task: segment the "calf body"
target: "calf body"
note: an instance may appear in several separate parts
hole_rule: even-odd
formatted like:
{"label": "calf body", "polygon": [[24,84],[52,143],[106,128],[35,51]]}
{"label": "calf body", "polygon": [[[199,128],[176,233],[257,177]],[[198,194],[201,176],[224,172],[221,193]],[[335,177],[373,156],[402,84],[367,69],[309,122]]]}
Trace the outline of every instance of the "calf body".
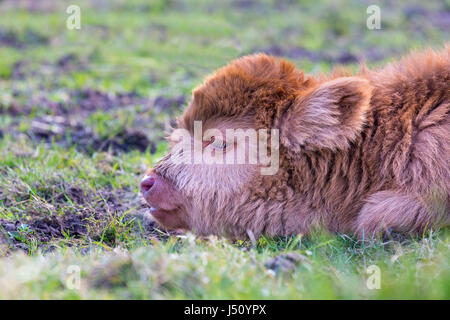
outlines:
{"label": "calf body", "polygon": [[243,163],[210,164],[203,161],[181,163],[174,160],[174,153],[181,154],[176,134],[169,138],[173,146],[172,151],[152,169],[142,182],[143,195],[152,207],[152,212],[157,221],[167,228],[190,229],[200,235],[216,234],[234,238],[245,238],[249,235],[278,235],[307,234],[314,228],[325,228],[330,231],[356,234],[361,237],[375,237],[385,232],[418,233],[450,223],[450,56],[447,48],[440,51],[427,51],[413,54],[380,70],[370,71],[364,68],[355,77],[340,71],[328,76],[306,76],[285,60],[260,54],[241,58],[220,69],[193,91],[193,98],[178,123],[179,130],[188,133],[189,137],[184,143],[200,141],[202,152],[222,152],[226,154],[240,147],[248,152],[253,148],[249,139],[233,140],[217,144],[215,137],[194,134],[196,123],[202,123],[202,133],[212,129],[225,135],[226,129],[268,130],[270,136],[276,135],[280,141],[268,152],[279,160],[276,172],[261,175],[262,162],[250,163],[248,154]]}

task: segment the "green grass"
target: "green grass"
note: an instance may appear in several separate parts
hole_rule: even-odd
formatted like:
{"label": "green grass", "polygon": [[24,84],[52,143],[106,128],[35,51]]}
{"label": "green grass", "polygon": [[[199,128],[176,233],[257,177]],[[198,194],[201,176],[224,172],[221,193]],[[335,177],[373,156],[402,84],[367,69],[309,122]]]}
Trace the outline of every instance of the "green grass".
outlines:
{"label": "green grass", "polygon": [[[170,127],[170,122],[187,104],[191,90],[209,73],[236,57],[259,51],[272,52],[286,57],[308,73],[329,72],[336,64],[349,62],[348,68],[356,71],[359,59],[365,58],[369,66],[379,66],[413,49],[429,46],[439,47],[450,40],[442,13],[450,10],[449,1],[417,1],[381,3],[382,30],[366,29],[366,9],[371,1],[268,1],[154,1],[78,1],[82,11],[82,30],[68,30],[65,26],[69,1],[22,1],[23,7],[13,0],[5,0],[0,3],[0,267],[0,298],[59,298],[242,299],[401,299],[450,299],[449,230],[440,230],[400,242],[395,240],[362,242],[344,235],[331,235],[319,232],[309,237],[258,239],[256,243],[227,241],[215,238],[204,239],[161,231],[149,218],[147,209],[139,197],[138,183],[146,169],[163,156],[168,147],[163,138]],[[367,288],[368,266],[380,267],[381,289]],[[147,145],[137,145],[133,139],[134,130],[148,139]],[[77,269],[80,273],[79,287],[76,276]]]}
{"label": "green grass", "polygon": [[[234,244],[215,238],[200,240],[191,235],[178,238],[172,237],[164,241],[154,240],[144,245],[129,250],[119,246],[113,249],[98,248],[86,254],[66,247],[45,255],[35,254],[30,257],[23,254],[16,254],[3,260],[0,281],[2,288],[0,298],[63,298],[196,299],[351,299],[370,298],[393,299],[440,299],[449,297],[450,270],[449,265],[449,233],[441,233],[418,240],[414,240],[401,244],[393,242],[384,245],[379,242],[362,244],[342,236],[317,235],[308,240],[299,238],[260,240],[254,248],[247,243]],[[290,269],[274,271],[265,266],[270,258],[287,253],[296,253],[299,262]],[[367,287],[368,269],[372,264],[380,268],[381,288],[371,290]],[[73,288],[78,282],[74,281],[73,265],[80,271],[79,287]]]}

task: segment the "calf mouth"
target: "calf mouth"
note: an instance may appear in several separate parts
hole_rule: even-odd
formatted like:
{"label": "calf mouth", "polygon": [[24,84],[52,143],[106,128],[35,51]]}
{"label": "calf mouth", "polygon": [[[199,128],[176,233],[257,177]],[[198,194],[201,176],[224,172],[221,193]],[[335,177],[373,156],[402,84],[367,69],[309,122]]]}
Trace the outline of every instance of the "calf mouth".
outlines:
{"label": "calf mouth", "polygon": [[170,215],[176,214],[177,209],[168,210],[160,208],[155,207],[150,205],[149,213],[156,219],[163,219],[165,216]]}
{"label": "calf mouth", "polygon": [[161,225],[164,229],[171,230],[190,230],[189,226],[184,217],[183,211],[179,208],[170,209],[170,210],[160,208],[151,206],[149,212],[159,225]]}

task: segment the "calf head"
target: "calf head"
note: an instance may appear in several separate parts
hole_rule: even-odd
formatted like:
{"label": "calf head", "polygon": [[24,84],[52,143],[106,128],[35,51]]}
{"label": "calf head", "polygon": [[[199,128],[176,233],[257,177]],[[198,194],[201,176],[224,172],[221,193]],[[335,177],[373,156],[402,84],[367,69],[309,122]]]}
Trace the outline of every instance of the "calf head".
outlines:
{"label": "calf head", "polygon": [[294,159],[307,149],[343,149],[358,135],[364,125],[365,113],[369,106],[370,86],[366,80],[356,77],[343,77],[330,80],[318,80],[306,77],[290,63],[284,60],[260,54],[241,58],[220,69],[194,90],[191,102],[178,122],[178,127],[168,139],[172,150],[151,169],[141,183],[142,194],[152,208],[150,212],[161,225],[168,229],[190,229],[200,235],[216,234],[234,238],[243,238],[252,233],[256,236],[260,234],[282,235],[297,231],[286,227],[282,217],[285,210],[294,210],[302,195],[296,194],[294,186],[303,182],[293,180],[291,174],[296,165]]}

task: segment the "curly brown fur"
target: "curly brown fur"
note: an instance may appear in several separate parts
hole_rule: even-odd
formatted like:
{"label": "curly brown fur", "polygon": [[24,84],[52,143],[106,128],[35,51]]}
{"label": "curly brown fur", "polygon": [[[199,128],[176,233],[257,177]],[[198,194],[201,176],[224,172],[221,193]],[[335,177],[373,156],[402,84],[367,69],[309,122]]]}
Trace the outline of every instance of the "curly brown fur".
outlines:
{"label": "curly brown fur", "polygon": [[387,230],[408,234],[416,233],[450,223],[450,51],[447,47],[439,51],[428,50],[410,55],[379,70],[370,71],[365,68],[355,77],[341,71],[327,77],[306,76],[292,64],[282,59],[260,54],[243,57],[218,70],[193,92],[193,99],[179,121],[179,126],[193,133],[194,121],[202,121],[204,130],[214,127],[224,130],[228,128],[280,129],[280,168],[275,175],[263,176],[258,169],[260,165],[207,165],[201,164],[185,165],[172,163],[169,156],[157,164],[149,173],[176,189],[176,194],[146,200],[153,206],[159,206],[170,198],[177,203],[177,215],[183,215],[183,225],[201,235],[218,234],[234,238],[245,238],[250,231],[257,236],[261,234],[274,235],[308,234],[312,228],[322,227],[334,232],[355,233],[360,236],[372,237]]}

